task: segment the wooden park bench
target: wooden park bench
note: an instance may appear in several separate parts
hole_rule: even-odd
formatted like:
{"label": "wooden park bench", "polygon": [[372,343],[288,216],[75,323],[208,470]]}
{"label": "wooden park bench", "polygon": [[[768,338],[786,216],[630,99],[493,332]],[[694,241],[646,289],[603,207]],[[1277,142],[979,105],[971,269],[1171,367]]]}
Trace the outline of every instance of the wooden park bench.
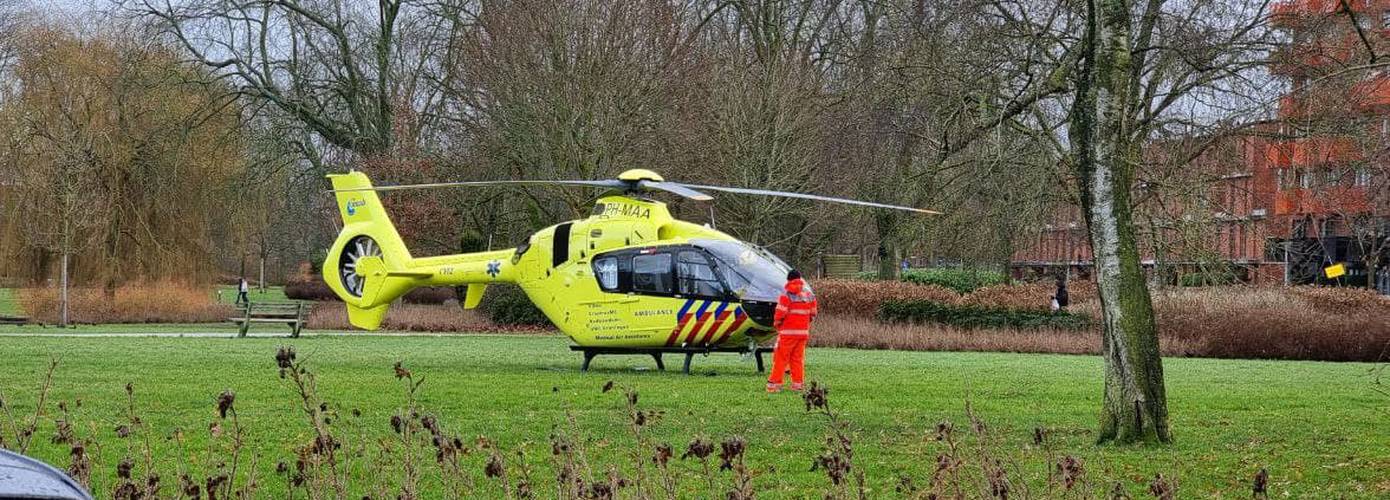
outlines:
{"label": "wooden park bench", "polygon": [[283,323],[291,327],[291,337],[297,338],[307,320],[309,307],[305,302],[297,301],[293,302],[249,302],[240,308],[240,316],[228,318],[229,322],[238,324],[240,328],[238,337],[245,337],[252,323]]}
{"label": "wooden park bench", "polygon": [[17,325],[21,326],[29,324],[29,319],[25,317],[16,316],[0,315],[0,325]]}
{"label": "wooden park bench", "polygon": [[683,374],[689,375],[692,360],[697,354],[724,353],[752,354],[755,359],[757,370],[761,374],[764,370],[764,364],[762,355],[773,351],[772,347],[759,346],[750,350],[747,346],[733,347],[699,347],[695,346],[685,347],[660,347],[638,348],[571,345],[570,350],[582,352],[584,356],[581,371],[587,372],[593,358],[601,354],[608,355],[648,355],[653,358],[659,370],[665,370],[662,355],[666,353],[684,354]]}

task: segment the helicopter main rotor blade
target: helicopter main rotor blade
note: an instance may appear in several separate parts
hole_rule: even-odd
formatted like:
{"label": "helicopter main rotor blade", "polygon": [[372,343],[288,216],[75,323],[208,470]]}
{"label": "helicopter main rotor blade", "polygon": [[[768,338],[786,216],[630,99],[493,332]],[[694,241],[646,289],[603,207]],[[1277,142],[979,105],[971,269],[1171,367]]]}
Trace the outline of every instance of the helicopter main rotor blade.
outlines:
{"label": "helicopter main rotor blade", "polygon": [[934,215],[940,215],[940,212],[919,208],[870,202],[850,199],[831,197],[809,194],[756,189],[718,186],[682,184],[683,187],[712,191],[791,198],[821,201],[887,209],[901,210]]}
{"label": "helicopter main rotor blade", "polygon": [[379,192],[421,189],[518,185],[562,185],[596,187],[615,189],[623,189],[629,186],[624,181],[612,180],[504,180],[502,181],[471,181],[392,185],[388,185],[338,190],[332,190],[328,192],[344,192],[375,191]]}
{"label": "helicopter main rotor blade", "polygon": [[638,183],[638,187],[665,191],[682,196],[686,198],[698,201],[709,201],[713,199],[712,197],[681,184],[669,182],[643,180]]}

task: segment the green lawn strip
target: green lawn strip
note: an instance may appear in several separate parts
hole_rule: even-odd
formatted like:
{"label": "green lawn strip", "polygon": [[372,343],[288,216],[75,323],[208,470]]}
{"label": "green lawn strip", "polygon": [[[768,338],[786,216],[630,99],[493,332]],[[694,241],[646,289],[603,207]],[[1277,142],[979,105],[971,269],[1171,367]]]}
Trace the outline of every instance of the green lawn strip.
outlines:
{"label": "green lawn strip", "polygon": [[[277,302],[281,302],[289,300],[284,293],[283,287],[275,286],[268,286],[263,291],[253,285],[248,289],[248,298],[253,302],[268,301]],[[217,297],[219,302],[230,304],[235,303],[237,294],[237,286],[233,285],[223,285],[216,288]]]}
{"label": "green lawn strip", "polygon": [[18,295],[15,289],[9,288],[0,288],[0,315],[18,316],[22,316],[23,312],[18,302]]}
{"label": "green lawn strip", "polygon": [[[49,357],[62,358],[51,401],[83,401],[73,414],[80,434],[98,440],[102,461],[93,474],[98,497],[110,494],[116,463],[135,442],[116,438],[113,429],[123,421],[126,382],[133,382],[143,419],[159,437],[151,440],[167,477],[176,465],[173,443],[162,437],[181,427],[190,450],[207,450],[216,394],[231,388],[261,474],[262,496],[282,495],[283,482],[272,480],[276,461],[293,462],[293,448],[306,444],[312,435],[288,383],[278,378],[273,358],[277,346],[292,344],[317,374],[320,391],[340,416],[348,446],[392,435],[387,422],[404,399],[390,366],[398,359],[426,381],[419,396],[425,410],[437,414],[447,431],[469,438],[485,434],[509,449],[525,445],[539,485],[551,484],[549,436],[571,410],[590,442],[586,445],[591,461],[630,469],[630,438],[624,425],[621,393],[600,394],[600,387],[609,379],[640,392],[640,406],[666,412],[649,430],[654,439],[671,443],[679,454],[693,437],[745,436],[757,488],[764,497],[818,497],[829,481],[809,466],[823,443],[825,424],[793,394],[766,395],[750,363],[730,354],[696,358],[696,376],[650,370],[650,358],[599,356],[590,373],[578,373],[579,358],[560,337],[478,336],[437,337],[325,337],[297,339],[219,339],[20,337],[0,339],[0,389],[16,414],[32,410],[34,390]],[[856,429],[856,465],[868,474],[874,497],[891,497],[901,474],[926,486],[943,446],[933,439],[936,423],[951,420],[960,434],[969,427],[964,410],[967,398],[1025,484],[1037,496],[1045,487],[1046,473],[1065,454],[1080,458],[1100,494],[1118,481],[1137,499],[1155,474],[1177,479],[1182,497],[1249,495],[1249,480],[1261,466],[1271,470],[1271,496],[1360,498],[1390,495],[1390,426],[1385,426],[1387,399],[1373,391],[1371,365],[1347,363],[1170,359],[1165,361],[1175,444],[1164,447],[1097,447],[1092,444],[1101,388],[1100,359],[1086,356],[811,349],[807,361],[812,378],[830,384],[830,401]],[[52,419],[40,429],[33,453],[62,467],[68,464],[68,448],[50,443]],[[708,496],[694,463],[677,461],[688,496]],[[399,474],[367,478],[362,471],[355,492],[375,481],[399,481]],[[1034,427],[1050,431],[1046,448],[1031,445]],[[482,457],[474,453],[467,465],[482,485]],[[438,496],[440,485],[426,473],[426,497]],[[718,473],[723,488],[729,473]]]}

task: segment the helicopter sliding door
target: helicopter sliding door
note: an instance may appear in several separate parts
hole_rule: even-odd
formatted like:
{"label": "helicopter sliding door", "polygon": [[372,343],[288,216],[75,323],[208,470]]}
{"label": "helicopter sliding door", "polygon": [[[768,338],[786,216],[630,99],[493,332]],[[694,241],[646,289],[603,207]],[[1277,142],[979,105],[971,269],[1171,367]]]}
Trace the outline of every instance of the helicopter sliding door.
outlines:
{"label": "helicopter sliding door", "polygon": [[676,291],[674,269],[674,254],[666,249],[645,249],[626,253],[622,256],[630,259],[630,270],[624,292],[637,299],[631,303],[629,321],[630,329],[646,338],[648,346],[663,345],[669,333],[675,325],[680,301],[675,298]]}
{"label": "helicopter sliding door", "polygon": [[[625,297],[618,301],[626,305],[627,331],[621,337],[629,345],[639,339],[648,346],[719,345],[726,340],[748,320],[738,300],[721,277],[713,259],[703,250],[692,246],[680,245],[621,250],[599,254],[592,261],[593,272],[600,290],[606,295]],[[598,341],[607,341],[619,337],[606,334],[594,338]]]}
{"label": "helicopter sliding door", "polygon": [[738,301],[734,299],[728,288],[716,272],[712,262],[704,251],[691,247],[685,247],[676,251],[676,274],[678,285],[676,297],[684,300],[677,325],[668,337],[667,345],[719,345],[740,326],[744,319]]}

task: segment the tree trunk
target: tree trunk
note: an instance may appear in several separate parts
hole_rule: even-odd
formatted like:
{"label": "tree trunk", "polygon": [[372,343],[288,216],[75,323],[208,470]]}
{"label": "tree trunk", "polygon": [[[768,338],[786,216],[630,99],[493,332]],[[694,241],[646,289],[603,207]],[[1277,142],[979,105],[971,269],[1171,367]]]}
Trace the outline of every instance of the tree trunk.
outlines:
{"label": "tree trunk", "polygon": [[900,249],[890,241],[881,241],[878,247],[879,264],[878,267],[878,277],[882,280],[896,280],[900,278],[899,273],[899,265],[902,253]]}
{"label": "tree trunk", "polygon": [[1133,131],[1132,111],[1136,105],[1130,96],[1131,54],[1129,43],[1130,7],[1127,0],[1091,0],[1088,4],[1087,48],[1072,118],[1077,177],[1081,184],[1081,199],[1093,247],[1103,320],[1104,397],[1098,442],[1170,442],[1163,374],[1152,304],[1140,263],[1133,221],[1130,191],[1143,136]]}
{"label": "tree trunk", "polygon": [[69,254],[64,252],[61,259],[60,294],[60,326],[64,327],[68,326],[68,282],[69,278],[68,274]]}
{"label": "tree trunk", "polygon": [[874,216],[879,239],[877,250],[879,260],[878,269],[878,279],[883,280],[895,280],[899,278],[898,266],[902,256],[897,240],[898,219],[896,214],[884,213],[879,213]]}
{"label": "tree trunk", "polygon": [[1364,261],[1367,279],[1367,288],[1368,288],[1374,291],[1379,291],[1377,279],[1379,270],[1378,268],[1379,254],[1375,253],[1372,258],[1363,259]]}

